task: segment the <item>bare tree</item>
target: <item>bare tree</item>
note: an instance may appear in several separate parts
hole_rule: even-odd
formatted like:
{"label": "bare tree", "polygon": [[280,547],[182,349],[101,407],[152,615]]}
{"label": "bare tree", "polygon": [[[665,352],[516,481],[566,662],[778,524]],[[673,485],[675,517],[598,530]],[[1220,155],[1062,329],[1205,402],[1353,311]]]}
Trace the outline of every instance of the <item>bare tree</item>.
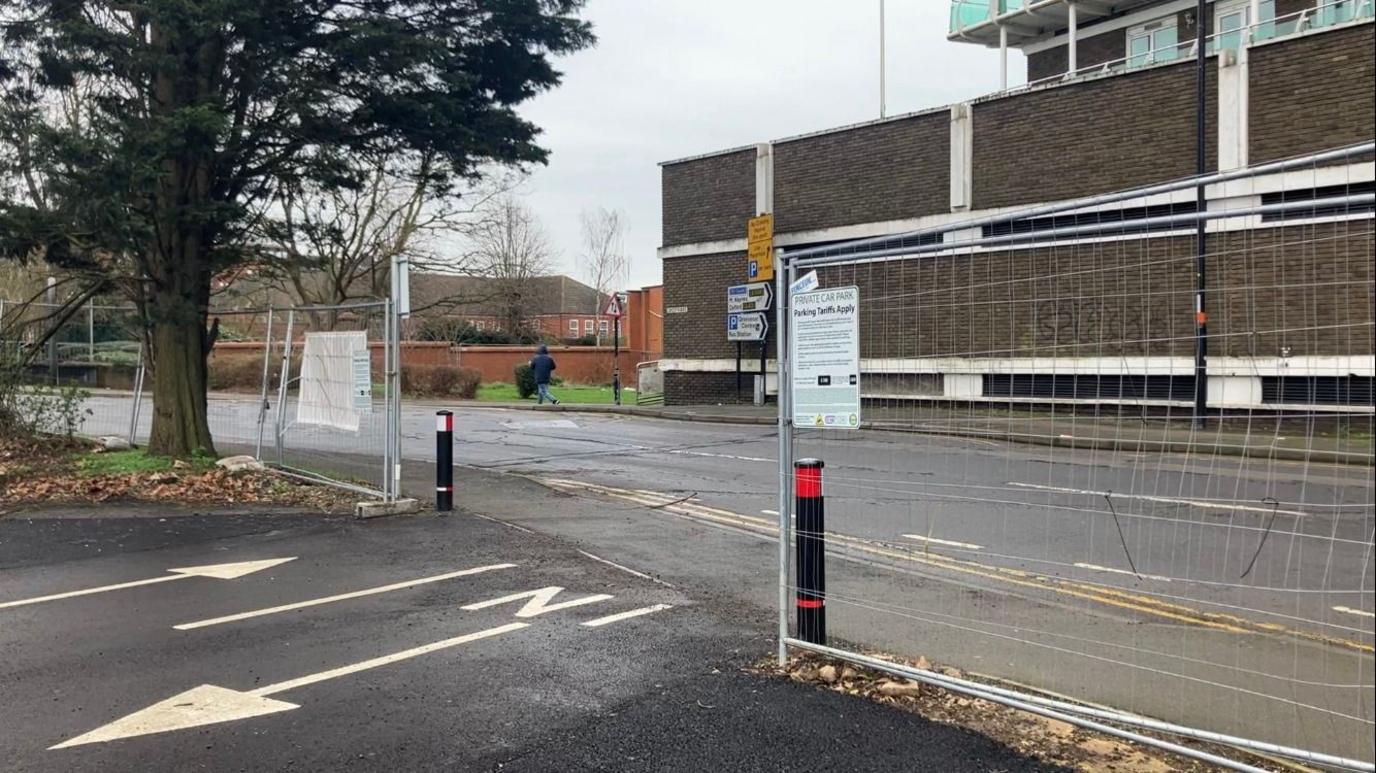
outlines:
{"label": "bare tree", "polygon": [[[390,264],[393,257],[407,259],[413,271],[429,273],[470,273],[475,269],[473,252],[455,247],[491,224],[497,199],[515,184],[510,175],[484,177],[461,193],[436,189],[429,175],[429,159],[398,160],[394,158],[374,162],[364,185],[356,189],[282,185],[274,201],[274,212],[264,218],[261,230],[269,249],[260,264],[247,270],[260,272],[269,285],[283,291],[296,302],[306,305],[338,305],[358,300],[386,297],[390,284]],[[331,329],[337,322],[337,312],[311,313],[312,323],[319,329]]]}
{"label": "bare tree", "polygon": [[583,252],[580,256],[580,266],[587,281],[597,292],[595,303],[597,307],[590,310],[595,314],[601,314],[602,305],[610,294],[620,291],[626,280],[629,272],[629,262],[624,250],[624,219],[620,212],[599,207],[596,211],[584,210],[581,214]]}
{"label": "bare tree", "polygon": [[498,200],[493,209],[493,217],[486,219],[473,235],[474,255],[477,273],[488,278],[491,289],[490,302],[508,333],[517,333],[536,306],[534,279],[550,274],[553,256],[548,236],[535,213],[514,197],[507,195]]}

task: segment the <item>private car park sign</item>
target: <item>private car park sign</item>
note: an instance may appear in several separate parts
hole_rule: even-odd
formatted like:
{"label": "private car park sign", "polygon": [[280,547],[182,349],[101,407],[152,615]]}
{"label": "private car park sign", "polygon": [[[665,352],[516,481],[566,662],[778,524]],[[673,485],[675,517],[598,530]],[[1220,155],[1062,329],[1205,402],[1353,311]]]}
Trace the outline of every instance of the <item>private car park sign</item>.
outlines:
{"label": "private car park sign", "polygon": [[857,287],[845,287],[793,294],[791,300],[790,358],[792,362],[793,421],[795,427],[836,428],[858,429],[860,425],[859,291]]}

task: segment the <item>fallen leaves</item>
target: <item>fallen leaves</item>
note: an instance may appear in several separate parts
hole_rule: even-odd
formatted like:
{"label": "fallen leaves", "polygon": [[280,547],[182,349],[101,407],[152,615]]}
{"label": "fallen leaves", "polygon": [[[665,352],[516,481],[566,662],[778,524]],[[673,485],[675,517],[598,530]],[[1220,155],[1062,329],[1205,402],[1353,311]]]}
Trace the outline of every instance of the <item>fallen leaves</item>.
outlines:
{"label": "fallen leaves", "polygon": [[196,471],[194,465],[174,461],[172,470],[163,471],[89,476],[79,473],[73,458],[91,450],[86,444],[61,441],[19,441],[0,442],[0,505],[128,500],[223,505],[242,504],[292,506],[329,511],[347,510],[354,498],[334,489],[289,481],[265,471],[244,470],[235,472],[222,469]]}
{"label": "fallen leaves", "polygon": [[[1160,750],[1105,736],[1067,723],[909,680],[896,678],[880,672],[844,664],[809,654],[794,656],[782,668],[772,659],[758,663],[754,670],[891,705],[941,723],[971,729],[1020,752],[1052,764],[1085,771],[1212,771],[1212,766]],[[925,657],[906,664],[958,678],[969,678],[957,668],[934,666]],[[1248,763],[1268,769],[1269,765],[1249,758]],[[903,661],[885,655],[885,660]]]}

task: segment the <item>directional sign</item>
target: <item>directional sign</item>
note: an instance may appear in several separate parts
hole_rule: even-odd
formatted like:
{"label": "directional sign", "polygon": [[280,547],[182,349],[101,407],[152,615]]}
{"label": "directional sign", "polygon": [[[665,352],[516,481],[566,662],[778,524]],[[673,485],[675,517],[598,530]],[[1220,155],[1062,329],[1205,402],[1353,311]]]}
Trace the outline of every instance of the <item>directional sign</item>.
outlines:
{"label": "directional sign", "polygon": [[761,341],[766,339],[769,330],[767,315],[763,312],[744,312],[727,315],[727,341]]}
{"label": "directional sign", "polygon": [[766,281],[727,287],[727,313],[734,313],[756,311],[765,311],[772,307],[773,293],[772,285]]}
{"label": "directional sign", "polygon": [[295,557],[289,557],[232,563],[175,568],[169,569],[170,574],[139,580],[7,602],[0,602],[0,609],[22,606],[136,587],[186,579],[192,577],[207,577],[219,579],[235,579],[265,569],[295,560]]}
{"label": "directional sign", "polygon": [[765,214],[749,219],[747,226],[748,266],[747,277],[753,280],[773,280],[773,238],[774,222],[772,214]]}

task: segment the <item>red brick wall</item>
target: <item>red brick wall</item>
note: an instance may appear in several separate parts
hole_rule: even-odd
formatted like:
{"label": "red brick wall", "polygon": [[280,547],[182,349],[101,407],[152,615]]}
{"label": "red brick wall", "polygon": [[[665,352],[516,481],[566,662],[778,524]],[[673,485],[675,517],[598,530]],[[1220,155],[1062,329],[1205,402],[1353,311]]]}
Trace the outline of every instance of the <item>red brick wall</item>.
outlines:
{"label": "red brick wall", "polygon": [[[447,342],[402,341],[402,365],[458,365],[458,356]],[[217,342],[211,355],[212,359],[224,357],[229,358],[251,357],[261,361],[263,350],[263,341],[249,341],[245,342]],[[373,369],[381,369],[384,350],[384,343],[375,341],[369,343]],[[272,367],[280,367],[281,348],[279,342],[277,350],[273,354]],[[300,340],[293,343],[293,351],[299,354],[302,344]]]}
{"label": "red brick wall", "polygon": [[[556,360],[557,367],[555,375],[567,382],[577,384],[611,384],[613,348],[609,347],[550,347],[549,352]],[[514,370],[517,365],[528,362],[535,354],[536,348],[532,346],[497,346],[465,345],[458,348],[458,365],[478,369],[482,374],[483,383],[511,383],[514,379]],[[623,349],[620,353],[621,382],[625,386],[635,387],[636,382],[636,365],[647,358],[643,352]]]}

